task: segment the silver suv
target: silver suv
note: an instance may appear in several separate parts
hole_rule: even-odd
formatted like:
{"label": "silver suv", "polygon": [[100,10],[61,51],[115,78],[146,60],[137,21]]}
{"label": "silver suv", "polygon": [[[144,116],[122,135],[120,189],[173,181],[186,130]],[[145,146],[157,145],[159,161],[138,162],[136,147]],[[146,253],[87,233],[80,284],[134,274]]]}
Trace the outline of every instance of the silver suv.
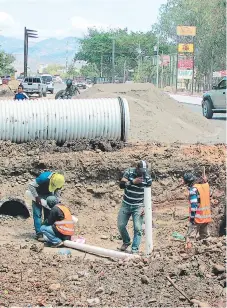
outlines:
{"label": "silver suv", "polygon": [[226,77],[224,77],[217,86],[213,86],[211,90],[205,93],[203,96],[202,106],[203,114],[207,119],[211,119],[212,118],[214,113],[226,113]]}

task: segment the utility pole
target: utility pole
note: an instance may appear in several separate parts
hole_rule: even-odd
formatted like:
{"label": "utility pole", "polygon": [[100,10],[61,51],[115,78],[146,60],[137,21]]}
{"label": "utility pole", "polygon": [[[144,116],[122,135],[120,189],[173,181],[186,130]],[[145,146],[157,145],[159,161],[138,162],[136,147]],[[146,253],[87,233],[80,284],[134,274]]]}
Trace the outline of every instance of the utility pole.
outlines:
{"label": "utility pole", "polygon": [[113,38],[112,41],[112,83],[116,82],[115,81],[115,38]]}
{"label": "utility pole", "polygon": [[124,62],[124,77],[123,81],[125,84],[126,80],[126,59]]}
{"label": "utility pole", "polygon": [[163,69],[164,71],[163,62],[163,50],[162,53],[162,58],[161,62],[162,60],[161,65],[162,65],[161,68],[162,66],[161,77],[161,88],[163,88]]}
{"label": "utility pole", "polygon": [[101,56],[100,70],[100,76],[102,79],[103,75],[103,53]]}
{"label": "utility pole", "polygon": [[156,86],[159,87],[159,33],[158,35],[157,50],[157,60],[156,75]]}
{"label": "utility pole", "polygon": [[28,65],[28,38],[38,38],[37,33],[37,31],[35,30],[30,30],[25,27],[24,30],[24,77],[28,76],[27,75]]}

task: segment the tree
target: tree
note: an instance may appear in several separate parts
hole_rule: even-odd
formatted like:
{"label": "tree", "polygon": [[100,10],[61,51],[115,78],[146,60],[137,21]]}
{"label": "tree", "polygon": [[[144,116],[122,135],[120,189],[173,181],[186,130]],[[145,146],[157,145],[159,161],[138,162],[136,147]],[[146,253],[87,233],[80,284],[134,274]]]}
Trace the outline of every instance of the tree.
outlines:
{"label": "tree", "polygon": [[96,66],[96,64],[89,63],[88,65],[84,65],[80,70],[80,75],[84,77],[99,77],[99,71]]}
{"label": "tree", "polygon": [[65,67],[58,64],[52,64],[48,65],[44,70],[45,75],[46,74],[55,75],[60,75],[64,72],[65,68]]}
{"label": "tree", "polygon": [[[154,47],[157,42],[157,38],[153,32],[149,31],[145,33],[139,32],[130,32],[126,29],[112,29],[108,31],[93,29],[89,29],[88,34],[84,39],[81,39],[81,49],[75,56],[75,60],[84,60],[89,64],[93,64],[99,72],[99,75],[105,77],[112,77],[112,56],[113,42],[115,49],[115,77],[123,77],[126,70],[137,70],[141,58],[153,56]],[[169,46],[163,42],[160,47],[160,51],[167,52],[169,51]]]}
{"label": "tree", "polygon": [[225,69],[226,63],[226,1],[224,0],[168,0],[167,4],[161,5],[159,16],[159,22],[153,27],[154,33],[160,33],[162,38],[171,43],[176,49],[177,41],[176,28],[178,25],[193,26],[197,26],[197,33],[195,39],[195,63],[198,71],[198,75],[206,75],[210,74],[215,70],[220,70]]}
{"label": "tree", "polygon": [[15,60],[14,56],[10,54],[5,53],[4,51],[0,51],[0,76],[3,75],[9,75],[14,74],[15,70],[13,66],[13,63]]}

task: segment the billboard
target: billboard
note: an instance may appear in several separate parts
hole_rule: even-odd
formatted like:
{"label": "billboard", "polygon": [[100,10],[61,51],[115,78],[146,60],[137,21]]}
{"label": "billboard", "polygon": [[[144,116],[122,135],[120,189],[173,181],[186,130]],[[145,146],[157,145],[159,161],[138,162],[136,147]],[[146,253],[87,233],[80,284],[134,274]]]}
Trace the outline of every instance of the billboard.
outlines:
{"label": "billboard", "polygon": [[185,44],[182,43],[178,44],[178,52],[181,53],[193,53],[194,51],[194,44],[190,43],[191,44]]}
{"label": "billboard", "polygon": [[184,79],[191,80],[192,80],[193,74],[193,70],[178,70],[178,77],[179,81],[181,79],[186,80]]}
{"label": "billboard", "polygon": [[178,62],[178,69],[193,69],[193,58],[187,58],[183,59],[179,59]]}
{"label": "billboard", "polygon": [[180,36],[196,36],[196,27],[194,26],[177,26],[177,35]]}

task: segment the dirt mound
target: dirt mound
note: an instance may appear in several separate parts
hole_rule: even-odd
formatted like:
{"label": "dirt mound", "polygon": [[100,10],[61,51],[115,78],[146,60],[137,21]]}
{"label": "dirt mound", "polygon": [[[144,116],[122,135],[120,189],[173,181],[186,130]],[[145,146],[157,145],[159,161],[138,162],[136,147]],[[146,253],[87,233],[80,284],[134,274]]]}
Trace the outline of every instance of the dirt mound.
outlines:
{"label": "dirt mound", "polygon": [[7,85],[4,84],[0,86],[0,99],[6,97],[12,97],[14,94],[12,90],[8,85]]}
{"label": "dirt mound", "polygon": [[217,137],[218,132],[214,132],[213,125],[206,119],[202,115],[194,113],[188,109],[189,108],[177,102],[151,84],[106,84],[104,85],[96,85],[85,92],[81,93],[81,98],[114,97],[120,96],[124,97],[128,100],[130,111],[131,123],[130,140],[140,140],[166,142],[181,142],[186,143],[207,142],[212,136]]}

